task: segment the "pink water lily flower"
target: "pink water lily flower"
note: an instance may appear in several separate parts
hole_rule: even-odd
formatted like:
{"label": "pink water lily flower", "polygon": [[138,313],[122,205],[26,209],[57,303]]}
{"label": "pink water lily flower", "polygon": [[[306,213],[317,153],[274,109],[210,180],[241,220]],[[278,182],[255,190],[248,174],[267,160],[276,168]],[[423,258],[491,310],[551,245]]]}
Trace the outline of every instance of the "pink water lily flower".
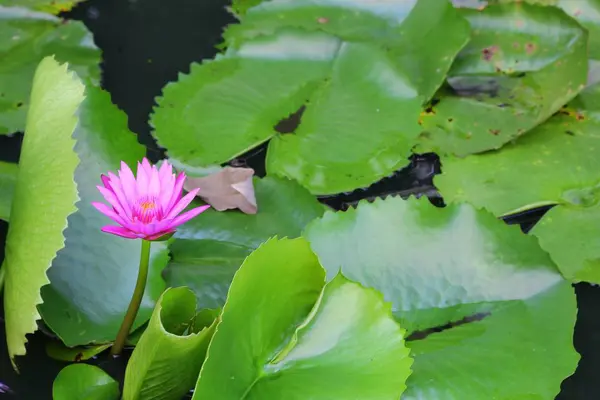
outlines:
{"label": "pink water lily flower", "polygon": [[165,161],[159,169],[144,158],[137,166],[137,178],[126,163],[122,162],[117,176],[109,171],[108,176],[101,176],[104,186],[96,186],[112,208],[103,203],[93,202],[93,206],[121,226],[108,225],[103,227],[101,231],[127,238],[136,239],[155,240],[174,232],[177,227],[198,215],[211,206],[208,205],[197,207],[179,215],[191,202],[196,196],[198,189],[194,189],[182,198],[183,185],[186,177],[183,172],[176,176],[173,172],[172,165]]}

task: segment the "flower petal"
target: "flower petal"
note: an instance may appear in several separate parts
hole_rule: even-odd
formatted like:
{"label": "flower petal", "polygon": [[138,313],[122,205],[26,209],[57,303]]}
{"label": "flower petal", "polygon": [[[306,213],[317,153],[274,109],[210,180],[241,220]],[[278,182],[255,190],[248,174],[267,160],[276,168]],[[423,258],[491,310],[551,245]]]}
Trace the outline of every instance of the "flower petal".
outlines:
{"label": "flower petal", "polygon": [[159,171],[159,175],[161,191],[159,197],[159,203],[164,214],[169,210],[166,209],[171,198],[173,193],[175,181],[175,177],[172,171],[172,167],[166,160],[161,166]]}
{"label": "flower petal", "polygon": [[103,196],[108,203],[115,209],[118,214],[124,217],[127,217],[127,214],[124,209],[122,205],[119,201],[114,192],[104,187],[98,185],[97,188]]}
{"label": "flower petal", "polygon": [[121,164],[121,168],[119,172],[119,175],[122,191],[124,194],[130,207],[135,203],[137,199],[136,184],[136,180],[131,169],[126,163],[122,161]]}
{"label": "flower petal", "polygon": [[137,167],[136,184],[137,200],[147,196],[148,187],[149,181],[149,177],[147,173],[146,169],[143,164],[138,162]]}
{"label": "flower petal", "polygon": [[166,235],[173,233],[176,230],[172,229],[174,230],[166,231],[162,231],[156,234],[149,236],[146,237],[145,240],[149,240],[149,241],[158,239]]}
{"label": "flower petal", "polygon": [[101,175],[101,179],[103,183],[104,187],[110,190],[112,190],[110,183],[110,178],[103,174]]}
{"label": "flower petal", "polygon": [[123,190],[122,184],[120,179],[115,175],[111,172],[109,172],[109,177],[111,180],[111,186],[112,190],[116,197],[119,201],[128,219],[131,219],[131,207],[132,209],[131,203],[125,194]]}
{"label": "flower petal", "polygon": [[148,193],[148,195],[152,197],[157,199],[159,196],[161,191],[161,187],[160,182],[159,173],[155,166],[151,170],[149,182]]}
{"label": "flower petal", "polygon": [[173,219],[189,205],[194,199],[199,189],[194,189],[187,194],[176,203],[165,217],[165,219]]}
{"label": "flower petal", "polygon": [[181,197],[186,176],[184,172],[181,172],[177,177],[174,186],[172,194],[170,199],[164,210],[165,215],[167,215]]}
{"label": "flower petal", "polygon": [[115,222],[123,226],[127,224],[123,218],[121,217],[107,206],[106,204],[98,202],[92,202],[91,204],[99,211],[103,214],[108,217]]}
{"label": "flower petal", "polygon": [[125,228],[117,226],[108,225],[101,228],[102,232],[113,234],[122,237],[132,239],[134,239],[138,237],[132,232]]}
{"label": "flower petal", "polygon": [[173,219],[169,227],[169,228],[174,230],[177,226],[181,225],[200,214],[210,208],[210,205],[206,205],[197,207],[180,215]]}

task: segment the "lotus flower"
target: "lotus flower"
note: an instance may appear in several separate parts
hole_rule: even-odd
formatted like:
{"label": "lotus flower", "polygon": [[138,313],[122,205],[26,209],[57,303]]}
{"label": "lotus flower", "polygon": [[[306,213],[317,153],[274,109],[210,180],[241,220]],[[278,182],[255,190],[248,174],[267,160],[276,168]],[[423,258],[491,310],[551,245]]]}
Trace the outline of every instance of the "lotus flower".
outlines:
{"label": "lotus flower", "polygon": [[183,172],[176,176],[173,172],[172,165],[165,161],[159,170],[145,158],[137,166],[137,178],[126,163],[122,162],[118,176],[110,172],[101,176],[104,186],[96,186],[112,208],[103,203],[93,202],[93,206],[121,226],[108,225],[103,227],[101,231],[123,237],[133,239],[139,238],[151,241],[173,233],[177,227],[198,215],[211,206],[208,205],[197,207],[179,215],[191,202],[199,191],[195,188],[182,198],[183,185],[186,177]]}

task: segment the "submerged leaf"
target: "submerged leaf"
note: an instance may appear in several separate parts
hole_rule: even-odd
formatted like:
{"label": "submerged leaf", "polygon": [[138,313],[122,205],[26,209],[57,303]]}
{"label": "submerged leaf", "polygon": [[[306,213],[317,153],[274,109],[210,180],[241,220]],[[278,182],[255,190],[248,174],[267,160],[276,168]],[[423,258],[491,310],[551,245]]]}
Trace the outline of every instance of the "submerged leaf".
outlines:
{"label": "submerged leaf", "polygon": [[[87,88],[87,97],[78,110],[79,123],[73,134],[77,142],[75,149],[81,160],[79,167],[75,170],[75,179],[81,200],[77,204],[77,212],[69,217],[69,226],[65,232],[65,248],[59,251],[48,272],[51,284],[42,289],[43,305],[39,307],[45,322],[61,339],[68,347],[93,343],[105,343],[114,340],[130,301],[137,277],[141,244],[139,240],[125,239],[101,232],[101,227],[111,223],[110,219],[97,211],[90,203],[104,200],[96,187],[101,184],[100,175],[118,169],[122,160],[132,167],[145,155],[145,148],[137,142],[137,137],[128,130],[126,115],[112,104],[109,94],[91,85]],[[155,302],[166,287],[160,275],[168,260],[167,244],[155,241],[151,248],[150,270],[143,300],[133,328],[138,328],[150,318]]]}
{"label": "submerged leaf", "polygon": [[422,117],[422,139],[418,152],[434,151],[440,154],[449,154],[461,156],[498,148],[530,130],[548,118],[583,89],[587,78],[587,31],[560,9],[519,3],[515,4],[491,5],[482,10],[463,9],[461,13],[468,19],[473,30],[472,40],[459,54],[449,74],[447,86],[443,88],[434,96],[435,100]]}
{"label": "submerged leaf", "polygon": [[166,290],[158,301],[147,328],[141,337],[127,365],[123,395],[123,400],[143,399],[164,400],[179,399],[194,387],[216,324],[214,317],[201,319],[208,313],[201,314],[197,317],[195,295],[188,288],[180,287]]}
{"label": "submerged leaf", "polygon": [[324,271],[304,239],[271,239],[262,245],[246,259],[234,278],[218,325],[195,389],[193,399],[211,399],[236,400],[242,398],[299,400],[304,399],[324,400],[340,398],[381,399],[397,400],[404,389],[412,361],[404,344],[403,331],[391,317],[389,306],[383,302],[379,293],[364,288],[340,275],[323,288]]}
{"label": "submerged leaf", "polygon": [[8,221],[10,216],[11,207],[16,185],[18,169],[18,165],[16,163],[12,163],[0,161],[0,220]]}
{"label": "submerged leaf", "polygon": [[46,354],[50,357],[57,360],[72,362],[78,362],[87,360],[96,356],[111,347],[112,343],[98,345],[86,346],[68,347],[58,341],[53,340],[46,343]]}
{"label": "submerged leaf", "polygon": [[293,181],[271,177],[261,179],[255,178],[254,183],[259,211],[254,215],[245,214],[238,211],[226,211],[220,212],[210,209],[203,213],[202,219],[191,220],[176,233],[170,247],[172,259],[163,273],[168,286],[188,286],[195,292],[198,299],[199,308],[217,308],[223,306],[229,285],[235,272],[246,257],[264,241],[273,236],[297,238],[307,223],[323,214],[324,208],[310,193]]}
{"label": "submerged leaf", "polygon": [[63,231],[67,226],[67,217],[76,210],[75,203],[79,197],[73,177],[79,159],[73,149],[75,142],[72,135],[78,121],[75,113],[84,98],[84,85],[62,65],[49,56],[41,62],[35,74],[31,96],[31,105],[27,119],[27,133],[23,141],[10,221],[6,242],[6,254],[4,265],[6,272],[4,303],[7,342],[9,355],[14,366],[14,356],[25,354],[26,334],[37,331],[36,320],[40,318],[37,307],[42,301],[39,289],[49,282],[46,272],[57,253],[65,244]]}
{"label": "submerged leaf", "polygon": [[101,369],[95,366],[84,364],[72,364],[62,369],[54,381],[52,395],[54,400],[71,400],[75,399],[82,400],[115,400],[119,399],[119,383]]}
{"label": "submerged leaf", "polygon": [[515,226],[510,227],[487,212],[479,211],[468,205],[450,205],[444,208],[436,208],[426,200],[389,198],[371,204],[364,202],[344,213],[329,212],[306,228],[305,234],[331,280],[341,271],[348,278],[381,291],[402,326],[412,334],[406,339],[415,359],[407,390],[401,399],[487,400],[494,398],[511,399],[535,397],[551,399],[559,392],[561,381],[574,372],[579,358],[573,346],[573,332],[577,309],[573,288],[560,275],[546,253],[540,249],[535,238],[525,235]]}
{"label": "submerged leaf", "polygon": [[254,170],[250,168],[235,168],[227,166],[218,171],[203,177],[188,177],[183,187],[188,191],[198,188],[200,189],[197,195],[213,207],[216,211],[222,211],[230,209],[238,209],[247,214],[256,214],[257,210],[257,205],[254,191],[253,180]]}
{"label": "submerged leaf", "polygon": [[[0,65],[0,134],[8,134],[24,130],[33,76],[38,63],[46,56],[54,56],[60,62],[68,62],[70,69],[74,71],[81,77],[88,77],[98,80],[100,75],[99,66],[100,52],[93,43],[92,35],[80,21],[66,21],[44,13],[34,12],[21,8],[4,7],[0,4],[0,35],[3,39],[0,57],[3,61]],[[28,6],[21,0],[9,0],[9,5]],[[26,3],[42,3],[36,0],[25,0]]]}

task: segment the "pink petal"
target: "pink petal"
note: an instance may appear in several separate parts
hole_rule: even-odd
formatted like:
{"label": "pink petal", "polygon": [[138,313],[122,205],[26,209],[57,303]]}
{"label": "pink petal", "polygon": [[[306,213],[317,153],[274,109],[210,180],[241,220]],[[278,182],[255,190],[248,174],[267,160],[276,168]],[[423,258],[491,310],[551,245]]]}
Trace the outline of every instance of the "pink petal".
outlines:
{"label": "pink petal", "polygon": [[134,239],[138,237],[133,233],[127,229],[122,227],[108,225],[101,228],[102,232],[113,234],[122,237],[132,239]]}
{"label": "pink petal", "polygon": [[164,209],[165,214],[169,213],[173,207],[181,197],[186,176],[184,172],[182,172],[177,176],[172,193],[168,203]]}
{"label": "pink petal", "polygon": [[137,166],[136,185],[136,191],[139,199],[147,196],[147,193],[149,181],[149,177],[147,173],[146,169],[142,164],[138,162]]}
{"label": "pink petal", "polygon": [[163,231],[158,233],[154,235],[149,236],[144,239],[148,240],[155,240],[161,237],[174,232],[176,230],[171,230],[169,231]]}
{"label": "pink petal", "polygon": [[103,183],[104,187],[110,190],[112,190],[110,183],[110,180],[106,175],[102,174],[101,177],[101,179]]}
{"label": "pink petal", "polygon": [[103,196],[108,203],[116,210],[117,214],[122,215],[120,216],[126,217],[127,215],[123,208],[123,207],[113,192],[101,186],[97,186],[97,188]]}
{"label": "pink petal", "polygon": [[103,214],[108,217],[115,222],[121,225],[126,225],[126,224],[125,220],[103,203],[95,202],[90,203],[99,211]]}
{"label": "pink petal", "polygon": [[127,218],[131,220],[131,210],[132,206],[124,192],[122,187],[121,180],[115,175],[111,172],[109,172],[109,176],[111,180],[111,186],[112,190],[122,207]]}
{"label": "pink petal", "polygon": [[197,207],[178,216],[171,221],[170,228],[173,229],[178,226],[183,224],[203,212],[210,208],[210,205],[205,205],[203,206]]}
{"label": "pink petal", "polygon": [[173,219],[189,205],[194,199],[199,189],[195,189],[191,191],[174,205],[173,207],[165,217],[165,219]]}
{"label": "pink petal", "polygon": [[158,198],[160,194],[161,190],[161,188],[159,174],[159,173],[155,166],[151,171],[150,176],[148,192],[148,195],[155,198]]}
{"label": "pink petal", "polygon": [[137,198],[136,185],[136,180],[134,176],[132,171],[126,163],[122,161],[121,164],[121,168],[119,172],[119,176],[122,189],[127,201],[130,206],[135,203]]}
{"label": "pink petal", "polygon": [[172,167],[169,163],[165,161],[161,166],[159,173],[161,192],[159,196],[159,202],[163,210],[163,212],[167,212],[166,208],[171,197],[174,189],[175,177],[172,171]]}

